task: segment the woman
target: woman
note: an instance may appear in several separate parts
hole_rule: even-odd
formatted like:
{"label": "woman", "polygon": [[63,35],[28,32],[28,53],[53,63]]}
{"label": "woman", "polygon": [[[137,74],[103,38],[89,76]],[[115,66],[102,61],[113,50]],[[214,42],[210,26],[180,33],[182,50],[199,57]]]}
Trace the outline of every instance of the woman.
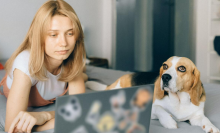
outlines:
{"label": "woman", "polygon": [[7,98],[6,116],[5,125],[5,131],[10,133],[15,132],[22,132],[41,131],[53,128],[54,126],[54,111],[44,112],[26,112],[28,106],[44,106],[53,103],[55,97],[64,95],[69,89],[69,94],[75,94],[84,93],[85,91],[84,81],[87,80],[87,76],[83,72],[85,56],[84,44],[82,27],[76,14],[72,7],[67,3],[61,0],[49,1],[42,5],[36,14],[33,20],[29,30],[23,42],[6,63],[5,67],[6,71],[5,78],[1,81],[0,85],[3,85],[4,94]]}

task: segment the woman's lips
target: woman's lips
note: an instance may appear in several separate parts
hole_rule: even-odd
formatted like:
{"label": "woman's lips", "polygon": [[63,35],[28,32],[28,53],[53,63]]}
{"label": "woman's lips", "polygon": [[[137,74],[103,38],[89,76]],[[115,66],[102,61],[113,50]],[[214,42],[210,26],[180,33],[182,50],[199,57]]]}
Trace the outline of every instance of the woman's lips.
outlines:
{"label": "woman's lips", "polygon": [[67,50],[62,50],[60,51],[56,51],[57,53],[63,55],[67,53],[69,51]]}

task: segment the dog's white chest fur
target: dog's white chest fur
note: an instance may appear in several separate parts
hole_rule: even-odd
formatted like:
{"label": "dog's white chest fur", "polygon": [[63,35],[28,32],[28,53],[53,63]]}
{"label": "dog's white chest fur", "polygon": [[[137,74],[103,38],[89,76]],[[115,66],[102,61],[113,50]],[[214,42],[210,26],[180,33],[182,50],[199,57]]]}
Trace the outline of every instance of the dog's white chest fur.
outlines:
{"label": "dog's white chest fur", "polygon": [[154,105],[158,105],[162,106],[165,110],[174,116],[174,120],[175,119],[179,121],[184,121],[190,119],[193,115],[194,114],[199,110],[204,107],[204,103],[202,101],[199,106],[197,106],[191,103],[189,94],[185,92],[179,92],[175,93],[169,92],[169,95],[164,97],[164,98],[160,100],[156,100],[154,104]]}

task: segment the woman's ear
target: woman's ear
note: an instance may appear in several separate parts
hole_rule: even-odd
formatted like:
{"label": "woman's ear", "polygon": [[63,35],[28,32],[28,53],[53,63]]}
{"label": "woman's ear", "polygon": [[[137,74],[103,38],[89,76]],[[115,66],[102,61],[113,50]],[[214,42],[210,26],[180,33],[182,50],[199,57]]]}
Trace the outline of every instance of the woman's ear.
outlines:
{"label": "woman's ear", "polygon": [[192,78],[193,82],[193,84],[189,91],[190,96],[191,100],[191,101],[194,105],[199,106],[200,97],[201,97],[203,89],[202,88],[202,84],[200,78],[200,74],[199,70],[195,67],[193,70],[193,72],[192,72],[194,76],[194,78]]}
{"label": "woman's ear", "polygon": [[164,90],[161,89],[161,85],[160,84],[163,70],[163,67],[161,67],[160,70],[160,74],[156,81],[155,80],[154,89],[154,93],[153,102],[157,99],[162,99],[164,96]]}

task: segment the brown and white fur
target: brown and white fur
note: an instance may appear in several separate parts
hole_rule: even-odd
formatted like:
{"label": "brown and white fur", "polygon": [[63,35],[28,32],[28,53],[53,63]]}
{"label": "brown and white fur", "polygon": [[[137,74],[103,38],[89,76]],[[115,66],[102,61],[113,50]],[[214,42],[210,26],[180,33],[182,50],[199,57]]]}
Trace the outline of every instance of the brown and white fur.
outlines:
{"label": "brown and white fur", "polygon": [[[206,132],[216,133],[220,133],[218,128],[216,128],[204,114],[204,106],[206,98],[205,92],[202,84],[200,78],[200,73],[194,64],[190,59],[183,57],[177,57],[175,56],[170,58],[165,62],[163,64],[160,69],[160,74],[157,78],[155,82],[154,91],[154,96],[152,108],[151,119],[159,119],[160,123],[166,128],[173,129],[177,128],[177,124],[176,121],[184,121],[189,120],[192,126],[199,126]],[[91,81],[87,82],[86,85],[88,87],[95,90],[112,89],[116,89],[130,87],[136,85],[140,85],[134,83],[135,74],[128,74],[121,77],[115,82],[109,86],[103,85],[99,83]]]}

